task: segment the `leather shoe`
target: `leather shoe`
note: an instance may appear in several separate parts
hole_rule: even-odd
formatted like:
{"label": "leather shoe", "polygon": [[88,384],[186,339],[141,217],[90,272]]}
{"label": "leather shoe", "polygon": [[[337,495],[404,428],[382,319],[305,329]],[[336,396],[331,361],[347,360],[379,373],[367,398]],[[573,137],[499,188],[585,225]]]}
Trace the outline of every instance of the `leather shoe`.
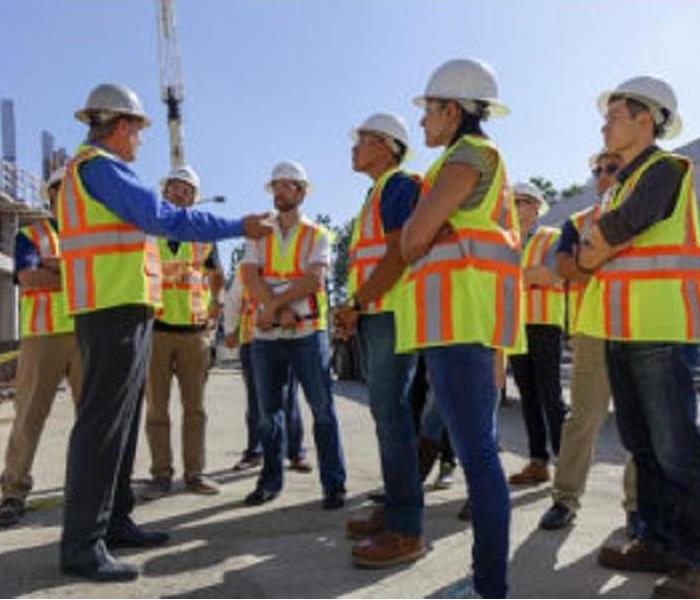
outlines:
{"label": "leather shoe", "polygon": [[548,481],[550,477],[547,465],[545,463],[534,460],[531,460],[520,472],[513,474],[509,478],[509,483],[517,485],[536,485]]}
{"label": "leather shoe", "polygon": [[374,537],[366,539],[355,544],[352,549],[352,561],[355,566],[371,568],[383,568],[414,561],[423,556],[427,550],[422,536],[407,535],[386,530]]}
{"label": "leather shoe", "polygon": [[115,560],[106,547],[104,541],[100,540],[88,551],[76,553],[71,556],[62,556],[60,566],[62,573],[98,582],[132,581],[138,578],[139,572],[135,566]]}
{"label": "leather shoe", "polygon": [[563,528],[574,520],[576,513],[564,505],[559,503],[554,503],[545,513],[542,517],[539,524],[540,529],[547,530],[555,530]]}
{"label": "leather shoe", "polygon": [[323,498],[322,507],[325,510],[336,510],[341,508],[344,506],[346,493],[344,489],[339,489],[341,490],[336,490],[326,493]]}
{"label": "leather shoe", "polygon": [[374,508],[368,517],[358,517],[347,519],[345,530],[347,539],[356,540],[364,539],[380,533],[384,528],[384,512],[382,508]]}
{"label": "leather shoe", "polygon": [[167,533],[159,531],[145,531],[136,525],[131,518],[127,518],[110,527],[105,538],[105,542],[109,548],[151,548],[160,546],[166,543],[170,537]]}
{"label": "leather shoe", "polygon": [[258,488],[246,496],[244,500],[244,504],[248,506],[255,506],[263,504],[271,501],[275,499],[278,494],[267,490]]}
{"label": "leather shoe", "polygon": [[660,573],[668,573],[680,566],[673,556],[663,551],[655,549],[639,540],[635,539],[622,546],[603,546],[598,555],[598,561],[601,566],[615,570]]}

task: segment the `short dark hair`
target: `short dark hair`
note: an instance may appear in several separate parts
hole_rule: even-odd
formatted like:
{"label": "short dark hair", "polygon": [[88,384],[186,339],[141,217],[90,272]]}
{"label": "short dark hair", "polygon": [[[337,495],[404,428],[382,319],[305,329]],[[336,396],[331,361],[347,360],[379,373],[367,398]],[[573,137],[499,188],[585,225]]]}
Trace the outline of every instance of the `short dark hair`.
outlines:
{"label": "short dark hair", "polygon": [[481,126],[482,121],[486,119],[488,115],[487,110],[488,106],[485,102],[475,101],[477,110],[474,112],[467,111],[460,103],[454,100],[440,100],[443,106],[450,102],[454,102],[460,112],[460,123],[450,143],[451,146],[458,141],[463,135],[472,135],[485,136]]}
{"label": "short dark hair", "polygon": [[664,121],[662,124],[658,124],[654,118],[650,107],[641,101],[622,94],[612,94],[608,100],[608,104],[615,101],[624,100],[627,108],[632,118],[636,118],[640,114],[645,112],[649,113],[652,118],[654,138],[660,137],[663,133],[670,114],[668,110],[664,108],[660,108]]}
{"label": "short dark hair", "polygon": [[97,114],[89,115],[89,129],[87,138],[89,142],[98,142],[110,136],[118,126],[120,120],[124,119],[129,123],[142,121],[141,119],[132,115],[118,114],[106,119],[102,118]]}

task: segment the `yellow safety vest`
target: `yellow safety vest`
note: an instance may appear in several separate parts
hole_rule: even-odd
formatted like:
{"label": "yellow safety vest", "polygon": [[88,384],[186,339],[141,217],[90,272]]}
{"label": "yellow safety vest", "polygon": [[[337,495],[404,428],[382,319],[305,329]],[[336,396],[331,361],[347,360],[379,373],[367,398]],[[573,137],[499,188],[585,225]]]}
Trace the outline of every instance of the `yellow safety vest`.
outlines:
{"label": "yellow safety vest", "polygon": [[649,168],[658,161],[672,156],[686,166],[673,214],[633,238],[631,247],[617,254],[594,273],[585,290],[577,325],[580,332],[593,337],[626,341],[643,341],[700,343],[700,251],[697,201],[694,189],[692,164],[687,158],[660,151],[655,153],[637,169],[630,176],[615,192],[610,206],[611,210],[620,207],[632,193],[640,179]]}
{"label": "yellow safety vest", "polygon": [[[262,265],[259,269],[260,274],[271,288],[281,293],[294,281],[304,276],[310,265],[311,252],[321,236],[330,236],[329,232],[319,224],[300,222],[291,234],[292,238],[283,254],[280,237],[274,232],[257,241],[258,252]],[[325,286],[322,285],[315,293],[293,303],[292,308],[297,315],[296,333],[310,333],[327,329],[328,304]]]}
{"label": "yellow safety vest", "polygon": [[89,145],[82,145],[67,166],[67,172],[60,192],[58,206],[59,235],[64,263],[63,276],[63,286],[66,293],[69,314],[86,313],[122,305],[137,304],[159,307],[161,300],[161,270],[158,249],[155,239],[130,223],[125,222],[97,199],[90,196],[80,176],[80,165],[99,157],[111,161],[120,162],[118,158],[103,149]]}
{"label": "yellow safety vest", "polygon": [[[577,333],[577,326],[578,314],[582,303],[587,282],[581,282],[567,281],[567,331],[571,334]],[[594,223],[603,212],[600,204],[598,203],[572,214],[569,218],[581,238],[585,237]]]}
{"label": "yellow safety vest", "polygon": [[[562,283],[556,283],[550,286],[534,285],[526,286],[525,290],[526,306],[526,324],[552,325],[563,328],[564,322],[564,287]],[[522,256],[522,269],[543,266],[546,259],[555,249],[561,234],[558,229],[540,225],[525,244]]]}
{"label": "yellow safety vest", "polygon": [[423,180],[420,201],[425,201],[446,160],[463,145],[486,148],[495,153],[497,160],[495,176],[484,200],[478,207],[468,210],[459,209],[450,216],[449,223],[455,230],[452,236],[433,245],[428,254],[412,265],[407,279],[396,294],[397,351],[404,352],[426,347],[476,343],[495,348],[514,349],[524,341],[521,295],[520,241],[514,204],[500,153],[492,142],[479,137],[466,135],[445,151],[431,167]]}
{"label": "yellow safety vest", "polygon": [[209,243],[193,242],[181,242],[175,254],[171,249],[166,239],[158,238],[158,245],[163,275],[162,292],[162,307],[156,314],[157,320],[173,325],[198,325],[206,322],[208,315],[208,308],[211,298],[210,288],[207,279],[205,263],[212,250],[213,245]]}
{"label": "yellow safety vest", "polygon": [[[369,278],[376,267],[385,255],[387,251],[386,237],[381,217],[381,204],[382,194],[385,186],[392,176],[403,172],[397,167],[387,171],[376,181],[363,206],[359,215],[354,219],[349,252],[348,287],[348,296],[352,297],[355,293]],[[370,303],[362,312],[370,314],[393,310],[394,298],[397,290],[401,284],[401,279],[381,297]],[[408,274],[405,270],[402,279]]]}
{"label": "yellow safety vest", "polygon": [[[73,319],[66,314],[65,296],[61,288],[41,288],[25,289],[20,286],[20,334],[22,338],[57,334],[72,333],[74,329]],[[32,242],[41,258],[60,258],[59,239],[48,218],[24,227],[19,232]]]}

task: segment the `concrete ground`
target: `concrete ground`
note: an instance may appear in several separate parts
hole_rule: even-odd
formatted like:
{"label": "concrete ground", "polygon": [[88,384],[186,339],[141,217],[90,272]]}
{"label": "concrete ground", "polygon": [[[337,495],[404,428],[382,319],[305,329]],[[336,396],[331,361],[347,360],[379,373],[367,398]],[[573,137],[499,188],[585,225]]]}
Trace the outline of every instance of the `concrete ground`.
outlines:
{"label": "concrete ground", "polygon": [[[460,473],[457,484],[445,491],[429,491],[426,495],[426,535],[432,551],[413,565],[385,570],[356,570],[350,564],[350,542],[343,538],[344,518],[367,507],[366,494],[381,487],[374,430],[362,385],[340,381],[336,386],[336,401],[348,467],[348,501],[346,509],[329,513],[320,509],[320,488],[317,468],[310,474],[287,472],[285,492],[274,502],[255,508],[244,507],[241,500],[254,486],[256,473],[233,474],[231,467],[244,445],[244,389],[238,370],[213,370],[208,387],[208,473],[221,484],[221,495],[204,497],[183,493],[181,480],[172,496],[136,507],[135,518],[142,525],[171,531],[171,543],[156,550],[119,552],[120,556],[138,565],[143,575],[134,583],[98,585],[60,576],[57,565],[66,446],[72,419],[72,405],[65,391],[59,393],[38,451],[34,472],[36,487],[30,499],[30,510],[21,526],[0,531],[0,597],[286,597],[291,598],[340,597],[438,597],[468,572],[472,527],[455,519],[464,498],[464,481]],[[573,527],[555,533],[538,530],[538,519],[550,504],[550,485],[512,491],[511,563],[510,568],[511,596],[527,598],[649,597],[655,577],[640,574],[624,575],[598,568],[595,556],[600,545],[612,539],[623,539],[624,514],[620,505],[623,454],[612,417],[604,427],[582,508]],[[511,404],[500,409],[502,459],[507,473],[519,469],[525,459],[525,437],[519,406]],[[0,445],[5,448],[13,413],[10,403],[0,404]],[[172,404],[176,469],[180,469],[178,430],[181,416],[176,387]],[[149,453],[144,439],[140,441],[135,476],[136,480],[148,477]],[[306,442],[312,462],[316,465],[308,410],[305,406]]]}

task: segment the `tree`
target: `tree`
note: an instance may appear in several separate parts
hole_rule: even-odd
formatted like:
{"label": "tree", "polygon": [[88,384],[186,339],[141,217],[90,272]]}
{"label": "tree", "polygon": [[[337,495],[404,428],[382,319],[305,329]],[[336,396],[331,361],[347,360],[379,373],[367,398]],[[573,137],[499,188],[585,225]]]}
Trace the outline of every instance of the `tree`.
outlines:
{"label": "tree", "polygon": [[245,247],[244,242],[240,242],[235,246],[233,248],[230,257],[230,270],[228,278],[226,282],[227,289],[232,284],[235,277],[236,269],[238,264],[243,257]]}
{"label": "tree", "polygon": [[529,179],[530,183],[537,187],[543,194],[546,201],[550,203],[556,202],[557,195],[557,191],[551,181],[543,177],[539,176],[534,176]]}

